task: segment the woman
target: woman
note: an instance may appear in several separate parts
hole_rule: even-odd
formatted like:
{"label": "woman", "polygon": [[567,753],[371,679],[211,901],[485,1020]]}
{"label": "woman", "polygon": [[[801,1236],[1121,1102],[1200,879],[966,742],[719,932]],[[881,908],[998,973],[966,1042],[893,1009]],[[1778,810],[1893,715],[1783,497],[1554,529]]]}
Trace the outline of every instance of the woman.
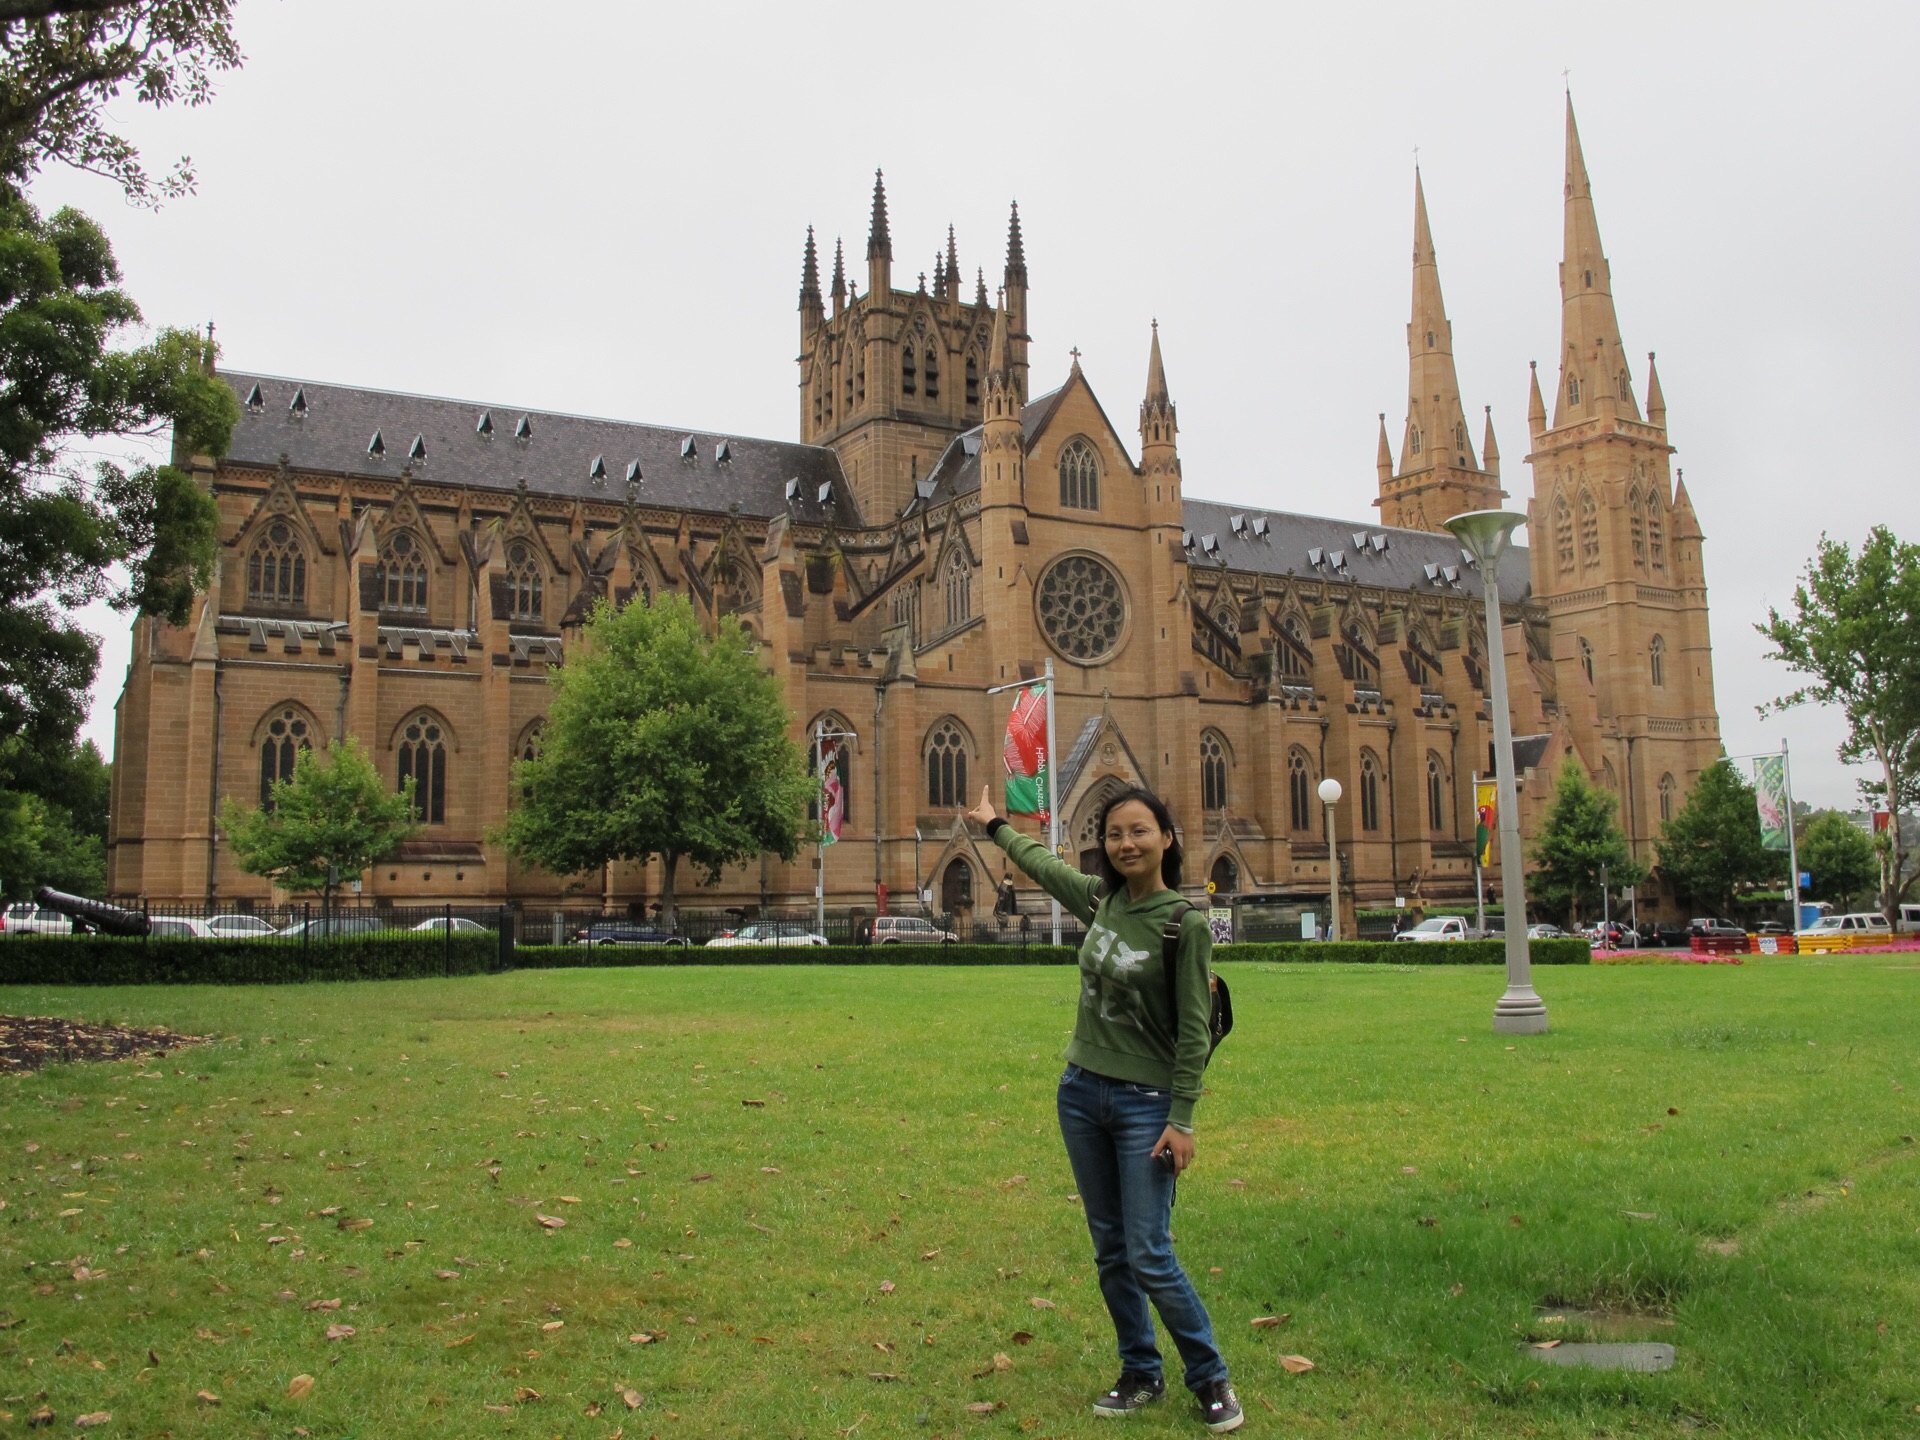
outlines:
{"label": "woman", "polygon": [[1161,1399],[1166,1389],[1148,1302],[1150,1297],[1184,1362],[1184,1377],[1211,1432],[1237,1430],[1244,1418],[1213,1336],[1205,1308],[1173,1253],[1169,1227],[1176,1177],[1194,1158],[1193,1114],[1209,1049],[1211,936],[1204,915],[1189,907],[1180,925],[1173,1007],[1164,970],[1163,930],[1182,900],[1176,892],[1183,858],[1171,815],[1160,800],[1144,789],[1131,789],[1108,801],[1101,813],[1102,875],[1084,876],[997,816],[985,787],[978,807],[968,813],[1025,873],[1090,928],[1079,955],[1081,999],[1058,1095],[1059,1122],[1094,1244],[1101,1289],[1116,1328],[1122,1375],[1093,1405],[1098,1416],[1123,1416]]}

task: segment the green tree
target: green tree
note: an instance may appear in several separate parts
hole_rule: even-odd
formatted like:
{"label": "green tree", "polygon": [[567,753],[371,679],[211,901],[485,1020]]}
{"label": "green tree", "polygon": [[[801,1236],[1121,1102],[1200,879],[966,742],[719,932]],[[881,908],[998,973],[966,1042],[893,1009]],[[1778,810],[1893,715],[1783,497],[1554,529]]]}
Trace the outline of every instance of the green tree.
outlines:
{"label": "green tree", "polygon": [[1607,867],[1609,888],[1637,885],[1645,878],[1645,869],[1634,862],[1616,820],[1617,800],[1610,792],[1593,784],[1576,758],[1569,753],[1556,780],[1554,796],[1531,856],[1536,867],[1526,878],[1528,900],[1542,913],[1568,925],[1578,925],[1586,918],[1597,918],[1601,908],[1600,868]]}
{"label": "green tree", "polygon": [[787,734],[791,721],[778,680],[760,668],[746,632],[731,617],[721,620],[716,636],[705,635],[687,599],[669,594],[616,609],[602,601],[564,664],[551,672],[553,694],[538,756],[515,764],[513,783],[519,798],[498,836],[513,855],[558,875],[581,875],[615,862],[663,861],[661,900],[666,924],[675,923],[677,866],[684,858],[711,884],[724,866],[768,852],[791,860],[808,830],[807,808],[814,791],[803,753]]}
{"label": "green tree", "polygon": [[219,820],[241,870],[270,878],[289,891],[314,891],[327,886],[330,867],[340,880],[352,880],[418,831],[411,779],[400,793],[389,789],[354,736],[348,736],[328,748],[324,759],[309,749],[297,753],[292,779],[274,782],[265,807],[245,808],[229,797]]}
{"label": "green tree", "polygon": [[1785,884],[1786,855],[1762,848],[1755,790],[1730,763],[1722,762],[1704,768],[1683,806],[1663,826],[1656,843],[1661,869],[1676,891],[1702,914],[1726,915],[1733,900],[1743,887],[1777,880]]}
{"label": "green tree", "polygon": [[[1849,728],[1838,754],[1844,762],[1876,761],[1880,777],[1863,788],[1898,812],[1920,801],[1920,592],[1920,546],[1899,541],[1886,526],[1874,526],[1856,556],[1847,544],[1823,536],[1795,591],[1790,615],[1770,607],[1766,624],[1755,627],[1774,646],[1770,655],[1806,681],[1762,710],[1816,702],[1839,707]],[[1913,883],[1898,822],[1888,831],[1890,892],[1879,899],[1889,916]]]}
{"label": "green tree", "polygon": [[108,128],[107,109],[128,88],[137,101],[160,109],[175,103],[195,108],[210,101],[216,74],[239,67],[242,58],[232,35],[230,0],[0,0],[0,175],[20,185],[51,161],[103,176],[119,185],[132,203],[153,206],[193,188],[191,164],[184,156],[170,174],[157,179],[148,175],[135,146]]}
{"label": "green tree", "polygon": [[1861,897],[1874,895],[1880,883],[1879,859],[1872,838],[1840,811],[1822,811],[1807,824],[1798,841],[1798,856],[1801,867],[1811,875],[1811,896],[1848,910]]}

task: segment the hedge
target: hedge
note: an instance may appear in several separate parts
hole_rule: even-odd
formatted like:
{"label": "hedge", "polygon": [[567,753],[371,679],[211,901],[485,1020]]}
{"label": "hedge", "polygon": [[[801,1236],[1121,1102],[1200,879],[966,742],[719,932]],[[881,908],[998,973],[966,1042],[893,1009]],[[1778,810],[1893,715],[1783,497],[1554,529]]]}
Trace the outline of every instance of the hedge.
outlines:
{"label": "hedge", "polygon": [[[1505,963],[1505,940],[1426,942],[1305,942],[1273,944],[1237,944],[1215,947],[1215,960],[1305,963],[1433,965],[1500,965]],[[1591,963],[1591,952],[1587,942],[1579,939],[1531,940],[1528,946],[1532,965],[1583,965]]]}
{"label": "hedge", "polygon": [[[518,946],[515,964],[520,968],[769,965],[1071,965],[1078,959],[1075,946],[1035,946],[963,945],[926,945],[775,947]],[[1299,942],[1221,945],[1213,950],[1216,962],[1241,962],[1452,965],[1505,964],[1504,940],[1458,942]],[[1592,957],[1586,941],[1576,939],[1530,941],[1532,963],[1543,965],[1588,964]]]}
{"label": "hedge", "polygon": [[400,931],[301,942],[297,939],[125,938],[96,935],[19,937],[0,942],[0,984],[227,984],[417,978],[489,973],[501,969],[499,935]]}

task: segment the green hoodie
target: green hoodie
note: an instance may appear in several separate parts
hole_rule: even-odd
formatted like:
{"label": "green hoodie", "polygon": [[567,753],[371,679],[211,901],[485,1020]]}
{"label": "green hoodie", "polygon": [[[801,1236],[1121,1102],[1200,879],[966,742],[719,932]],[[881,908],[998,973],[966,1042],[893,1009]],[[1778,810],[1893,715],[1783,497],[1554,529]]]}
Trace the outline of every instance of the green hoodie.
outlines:
{"label": "green hoodie", "polygon": [[1163,929],[1182,896],[1165,888],[1134,902],[1124,888],[1109,896],[1101,879],[1083,874],[1051,854],[1045,847],[1004,823],[992,826],[992,838],[1019,867],[1090,929],[1079,953],[1081,992],[1075,1029],[1065,1059],[1095,1074],[1173,1091],[1169,1122],[1190,1131],[1209,1053],[1211,932],[1201,911],[1191,909],[1182,923],[1177,958],[1178,1025],[1169,1010],[1163,959]]}

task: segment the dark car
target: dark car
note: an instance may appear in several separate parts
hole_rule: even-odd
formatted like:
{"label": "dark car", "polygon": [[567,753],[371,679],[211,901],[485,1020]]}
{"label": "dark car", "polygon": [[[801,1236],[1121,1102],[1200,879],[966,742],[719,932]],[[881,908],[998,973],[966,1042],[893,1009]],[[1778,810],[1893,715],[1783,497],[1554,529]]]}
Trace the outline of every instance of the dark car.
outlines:
{"label": "dark car", "polygon": [[1745,928],[1725,919],[1708,917],[1691,919],[1688,929],[1689,937],[1706,938],[1744,938],[1747,933]]}
{"label": "dark car", "polygon": [[334,915],[295,923],[278,933],[283,938],[295,938],[303,935],[308,938],[324,938],[354,936],[372,934],[388,928],[381,920],[370,916]]}
{"label": "dark car", "polygon": [[622,920],[608,920],[594,923],[576,932],[575,942],[591,946],[598,945],[671,946],[687,948],[687,939],[643,922]]}

